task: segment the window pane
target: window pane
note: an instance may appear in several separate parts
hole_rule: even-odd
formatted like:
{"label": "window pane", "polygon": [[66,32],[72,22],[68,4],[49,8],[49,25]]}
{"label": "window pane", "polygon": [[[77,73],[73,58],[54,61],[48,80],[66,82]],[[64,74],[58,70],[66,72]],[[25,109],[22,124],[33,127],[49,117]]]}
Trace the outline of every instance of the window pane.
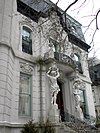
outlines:
{"label": "window pane", "polygon": [[23,29],[22,33],[23,37],[28,37],[29,39],[30,35],[30,32],[27,31]]}
{"label": "window pane", "polygon": [[23,26],[22,33],[22,51],[29,54],[32,54],[32,36],[31,38],[32,31],[27,27]]}
{"label": "window pane", "polygon": [[75,61],[79,61],[80,63],[78,55],[74,54]]}
{"label": "window pane", "polygon": [[30,77],[27,75],[21,75],[20,80],[20,93],[26,93],[30,94]]}
{"label": "window pane", "polygon": [[30,116],[31,112],[31,84],[30,86],[31,79],[30,81],[31,77],[28,75],[24,74],[20,74],[20,84],[19,88],[20,86],[19,91],[19,115],[24,116]]}
{"label": "window pane", "polygon": [[25,27],[23,27],[22,34],[23,39],[24,39],[29,42],[31,39],[31,30],[29,28]]}
{"label": "window pane", "polygon": [[84,117],[87,117],[87,108],[85,98],[85,91],[83,90],[79,90],[80,92],[80,98],[81,102],[80,100],[80,106],[83,112]]}
{"label": "window pane", "polygon": [[30,96],[28,95],[22,95],[22,93],[19,97],[19,114],[21,115],[25,115],[26,116],[30,115]]}
{"label": "window pane", "polygon": [[84,94],[83,90],[80,90],[80,94],[81,102],[85,102]]}

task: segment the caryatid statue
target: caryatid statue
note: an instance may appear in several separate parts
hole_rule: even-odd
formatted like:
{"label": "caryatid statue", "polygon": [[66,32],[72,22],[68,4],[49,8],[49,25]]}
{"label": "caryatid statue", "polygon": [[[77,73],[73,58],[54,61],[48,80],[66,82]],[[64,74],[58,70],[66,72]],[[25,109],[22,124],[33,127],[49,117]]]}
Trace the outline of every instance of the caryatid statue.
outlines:
{"label": "caryatid statue", "polygon": [[81,89],[83,88],[83,82],[80,82],[82,81],[78,79],[78,80],[75,81],[73,85],[73,89],[74,89],[73,93],[75,98],[75,108],[77,112],[77,113],[78,116],[76,116],[82,120],[84,119],[83,112],[80,106],[81,101],[80,94],[81,93],[80,90]]}
{"label": "caryatid statue", "polygon": [[57,78],[61,75],[59,74],[59,70],[56,65],[57,64],[53,64],[49,69],[47,73],[47,75],[49,79],[50,84],[51,98],[51,102],[53,105],[57,105],[56,102],[57,95],[60,90],[58,85],[57,82]]}

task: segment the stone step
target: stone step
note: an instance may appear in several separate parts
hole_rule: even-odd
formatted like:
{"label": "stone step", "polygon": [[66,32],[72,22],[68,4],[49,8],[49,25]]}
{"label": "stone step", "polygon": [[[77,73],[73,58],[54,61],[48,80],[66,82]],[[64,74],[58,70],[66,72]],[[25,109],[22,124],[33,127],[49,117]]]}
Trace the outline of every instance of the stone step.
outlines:
{"label": "stone step", "polygon": [[[89,128],[82,127],[82,129],[79,124],[77,128],[76,129],[75,123],[67,122],[62,122],[61,124],[60,122],[58,126],[57,124],[57,126],[56,130],[57,128],[56,133],[100,133],[100,131],[95,129],[94,127],[93,129],[91,125]],[[74,126],[73,127],[73,125],[74,125]],[[91,127],[91,128],[90,129],[90,127]]]}
{"label": "stone step", "polygon": [[77,123],[67,122],[65,123],[64,123],[67,129],[69,127],[71,129],[79,133],[99,133],[94,127],[90,126],[85,124],[86,125],[80,125],[82,124],[78,125]]}

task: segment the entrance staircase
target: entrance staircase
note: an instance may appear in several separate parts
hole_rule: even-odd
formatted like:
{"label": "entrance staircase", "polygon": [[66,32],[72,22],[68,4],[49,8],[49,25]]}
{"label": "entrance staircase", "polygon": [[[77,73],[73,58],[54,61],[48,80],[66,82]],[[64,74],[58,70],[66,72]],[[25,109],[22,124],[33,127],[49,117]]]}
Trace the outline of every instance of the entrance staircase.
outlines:
{"label": "entrance staircase", "polygon": [[91,119],[87,119],[83,121],[81,121],[81,120],[74,117],[74,116],[67,113],[65,116],[65,120],[63,123],[62,121],[59,128],[59,132],[56,133],[100,133],[100,129],[99,131],[94,125],[93,120],[93,116]]}

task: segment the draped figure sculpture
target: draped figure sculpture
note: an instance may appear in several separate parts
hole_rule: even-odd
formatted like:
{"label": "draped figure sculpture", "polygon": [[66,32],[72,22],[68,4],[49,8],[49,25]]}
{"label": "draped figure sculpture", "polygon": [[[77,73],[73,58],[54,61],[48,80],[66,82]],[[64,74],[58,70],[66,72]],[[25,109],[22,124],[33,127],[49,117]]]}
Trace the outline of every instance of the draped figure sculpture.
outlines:
{"label": "draped figure sculpture", "polygon": [[57,95],[60,90],[58,85],[57,82],[57,78],[61,75],[59,74],[59,70],[56,65],[57,64],[53,64],[49,69],[47,73],[47,75],[49,79],[50,84],[51,98],[51,102],[53,105],[57,105],[56,102]]}
{"label": "draped figure sculpture", "polygon": [[83,112],[80,106],[81,101],[80,94],[81,85],[82,83],[81,82],[77,80],[76,82],[75,80],[73,87],[74,91],[73,92],[75,99],[75,108],[77,113],[77,117],[81,119],[82,121],[84,119]]}

